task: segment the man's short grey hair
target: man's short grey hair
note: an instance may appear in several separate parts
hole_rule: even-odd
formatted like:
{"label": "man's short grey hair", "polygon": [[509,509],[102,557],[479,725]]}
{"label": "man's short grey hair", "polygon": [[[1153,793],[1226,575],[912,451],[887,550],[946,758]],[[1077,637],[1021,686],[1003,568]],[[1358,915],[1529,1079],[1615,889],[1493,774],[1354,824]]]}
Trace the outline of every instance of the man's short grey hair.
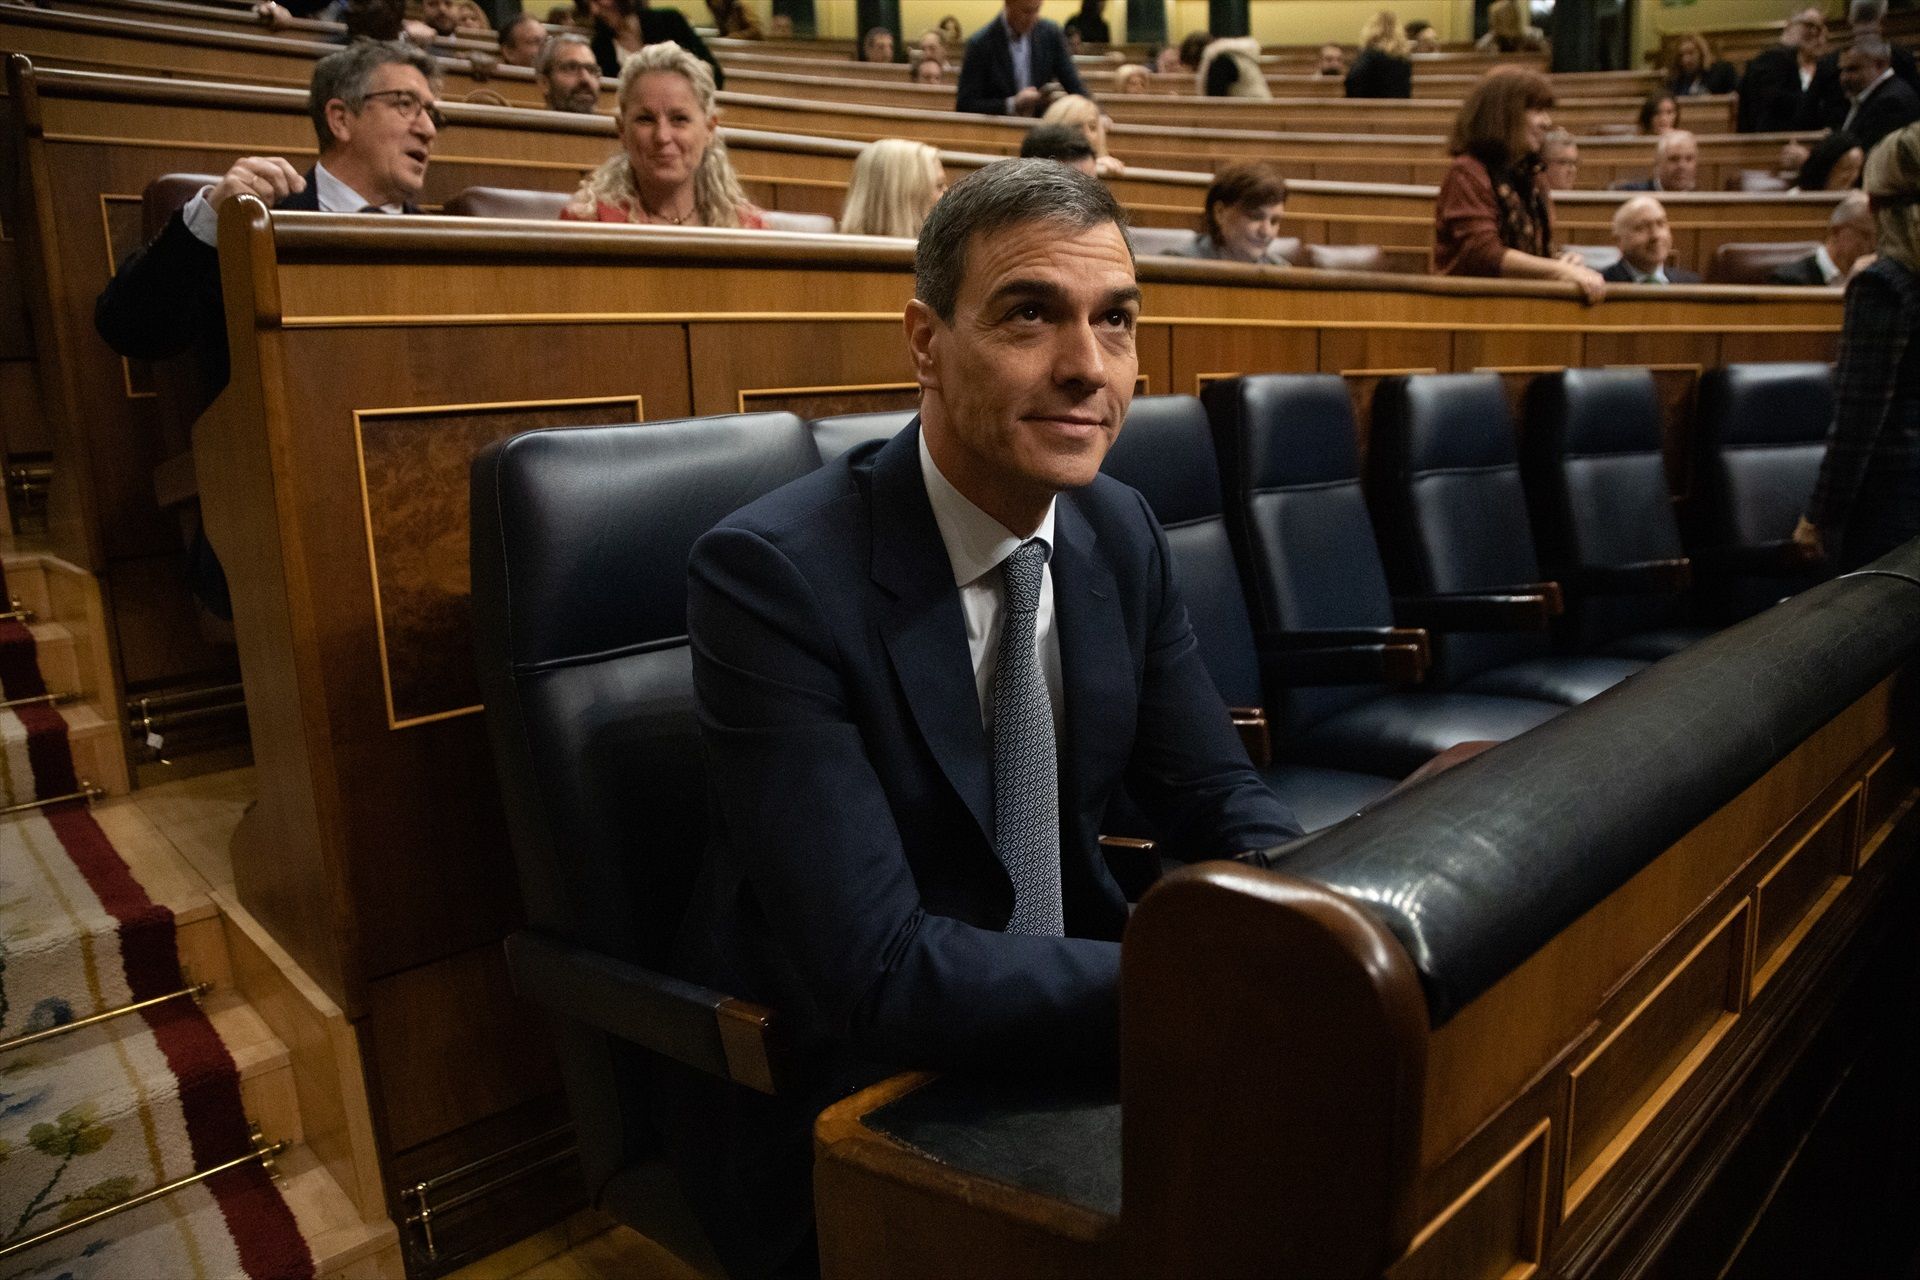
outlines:
{"label": "man's short grey hair", "polygon": [[1849,24],[1854,26],[1877,25],[1884,20],[1887,8],[1886,0],[1854,0],[1849,9]]}
{"label": "man's short grey hair", "polygon": [[1837,204],[1829,220],[1829,232],[1853,224],[1861,225],[1871,232],[1875,226],[1870,207],[1870,199],[1864,190],[1855,189],[1849,191]]}
{"label": "man's short grey hair", "polygon": [[1681,129],[1671,129],[1657,138],[1655,146],[1655,161],[1664,160],[1672,146],[1683,141],[1697,144],[1697,138],[1692,131]]}
{"label": "man's short grey hair", "polygon": [[1850,47],[1850,51],[1873,63],[1888,66],[1891,62],[1891,47],[1887,40],[1876,34],[1867,33],[1855,37]]}
{"label": "man's short grey hair", "polygon": [[915,296],[944,321],[951,321],[966,270],[969,241],[977,235],[987,236],[1027,222],[1052,222],[1068,233],[1078,233],[1109,222],[1119,229],[1124,241],[1127,215],[1104,184],[1066,165],[1044,159],[1009,159],[988,164],[954,184],[936,204],[920,230],[915,259]]}
{"label": "man's short grey hair", "polygon": [[561,33],[552,36],[546,41],[537,57],[534,69],[542,77],[550,75],[552,65],[562,50],[575,45],[591,50],[591,44],[587,37],[576,33]]}
{"label": "man's short grey hair", "polygon": [[1622,235],[1627,222],[1639,209],[1649,205],[1664,212],[1664,206],[1652,195],[1641,194],[1624,201],[1616,210],[1611,221],[1612,232],[1617,241]]}
{"label": "man's short grey hair", "polygon": [[316,64],[310,85],[309,110],[321,152],[325,153],[336,144],[327,115],[327,105],[334,99],[342,100],[351,111],[357,112],[363,107],[374,72],[382,66],[397,63],[415,68],[425,77],[431,90],[437,92],[441,80],[434,60],[427,52],[404,41],[378,42],[370,40],[360,40],[323,58]]}

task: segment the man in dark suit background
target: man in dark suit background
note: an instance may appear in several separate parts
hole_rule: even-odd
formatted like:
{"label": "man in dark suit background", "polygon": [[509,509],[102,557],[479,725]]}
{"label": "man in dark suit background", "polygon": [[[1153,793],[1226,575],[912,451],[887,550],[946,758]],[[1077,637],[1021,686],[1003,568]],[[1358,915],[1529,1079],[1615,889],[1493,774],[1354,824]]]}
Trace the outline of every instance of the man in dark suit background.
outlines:
{"label": "man in dark suit background", "polygon": [[[1839,74],[1839,51],[1828,53],[1820,59],[1801,114],[1800,127],[1808,129],[1836,129],[1841,128],[1852,106],[1848,93],[1841,85]],[[1853,0],[1847,15],[1853,38],[1858,40],[1868,35],[1885,38],[1884,25],[1887,0]],[[1911,53],[1889,42],[1890,65],[1896,78],[1920,95],[1920,72]]]}
{"label": "man in dark suit background", "polygon": [[1614,182],[1611,189],[1622,191],[1641,191],[1690,192],[1697,189],[1698,145],[1696,136],[1689,130],[1673,129],[1659,136],[1655,143],[1653,172],[1647,179]]}
{"label": "man in dark suit background", "polygon": [[1868,154],[1882,138],[1920,119],[1920,94],[1896,76],[1892,67],[1891,46],[1880,36],[1862,35],[1839,58],[1839,80],[1851,106],[1839,127],[1857,139]]}
{"label": "man in dark suit background", "polygon": [[1701,282],[1699,275],[1689,270],[1667,265],[1674,245],[1667,213],[1659,201],[1649,194],[1628,199],[1617,209],[1612,222],[1613,235],[1622,257],[1601,273],[1604,280],[1615,283],[1664,284],[1696,284]]}
{"label": "man in dark suit background", "polygon": [[1002,14],[973,35],[967,42],[956,93],[956,107],[961,111],[988,114],[1038,115],[1046,106],[1044,88],[1053,82],[1069,93],[1090,97],[1077,72],[1060,27],[1040,17],[1041,0],[1006,0]]}
{"label": "man in dark suit background", "polygon": [[1808,7],[1788,19],[1779,43],[1757,54],[1748,64],[1739,85],[1738,127],[1739,132],[1767,132],[1788,131],[1800,127],[1814,75],[1826,45],[1826,17],[1818,7]]}
{"label": "man in dark suit background", "polygon": [[682,976],[774,1006],[795,1049],[803,1097],[771,1100],[716,1080],[669,1075],[661,1114],[687,1193],[736,1274],[798,1274],[812,1261],[809,1124],[823,1105],[892,1070],[975,1069],[1030,1079],[1064,1071],[1097,1079],[1116,1067],[1119,955],[1128,906],[1098,851],[1097,826],[1119,784],[1183,846],[1224,857],[1290,840],[1299,825],[1254,773],[1198,652],[1162,533],[1139,494],[1098,472],[1132,400],[1139,291],[1117,204],[1099,182],[1049,160],[1011,160],[984,167],[948,191],[923,227],[904,328],[921,393],[921,416],[887,443],[865,447],[744,508],[704,537],[691,554],[688,622],[715,832],[681,937]]}
{"label": "man in dark suit background", "polygon": [[1876,245],[1877,230],[1870,208],[1869,198],[1863,191],[1855,190],[1848,192],[1832,213],[1824,242],[1812,253],[1775,268],[1770,275],[1770,283],[1800,286],[1831,286],[1845,284],[1863,259],[1869,259]]}

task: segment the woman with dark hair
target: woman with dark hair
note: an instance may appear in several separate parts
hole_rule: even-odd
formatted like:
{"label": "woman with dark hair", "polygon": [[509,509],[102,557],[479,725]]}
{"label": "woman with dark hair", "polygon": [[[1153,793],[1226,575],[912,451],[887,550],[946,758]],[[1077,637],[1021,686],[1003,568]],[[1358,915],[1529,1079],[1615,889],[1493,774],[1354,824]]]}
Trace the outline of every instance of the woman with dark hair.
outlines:
{"label": "woman with dark hair", "polygon": [[1605,294],[1605,282],[1573,254],[1557,254],[1553,248],[1551,206],[1543,176],[1542,146],[1552,126],[1553,91],[1545,76],[1532,70],[1504,69],[1487,75],[1465,100],[1453,126],[1448,149],[1456,157],[1441,186],[1436,203],[1434,269],[1439,274],[1569,281],[1580,288],[1589,302],[1598,302]]}
{"label": "woman with dark hair", "polygon": [[595,26],[589,43],[604,76],[618,77],[625,58],[649,45],[672,42],[709,65],[716,88],[724,87],[724,75],[713,55],[680,12],[673,9],[650,9],[643,0],[589,0]]}
{"label": "woman with dark hair", "polygon": [[1676,97],[1670,93],[1662,91],[1649,95],[1643,102],[1637,116],[1638,132],[1643,135],[1659,136],[1678,127],[1679,109]]}
{"label": "woman with dark hair", "polygon": [[1799,191],[1843,190],[1854,186],[1861,176],[1866,154],[1858,139],[1843,129],[1830,132],[1813,147],[1801,167],[1792,189]]}
{"label": "woman with dark hair", "polygon": [[1081,40],[1086,43],[1103,44],[1111,43],[1111,30],[1104,16],[1106,0],[1082,0],[1079,12],[1066,20],[1062,28],[1067,31],[1077,31]]}
{"label": "woman with dark hair", "polygon": [[1286,183],[1278,168],[1268,162],[1249,162],[1229,166],[1218,174],[1207,192],[1199,237],[1190,245],[1170,251],[1170,256],[1280,265],[1292,265],[1278,251],[1277,230],[1284,208]]}
{"label": "woman with dark hair", "polygon": [[1739,74],[1729,62],[1717,59],[1711,46],[1704,36],[1696,32],[1682,35],[1676,44],[1671,74],[1667,84],[1668,91],[1677,96],[1693,96],[1731,93],[1737,91]]}

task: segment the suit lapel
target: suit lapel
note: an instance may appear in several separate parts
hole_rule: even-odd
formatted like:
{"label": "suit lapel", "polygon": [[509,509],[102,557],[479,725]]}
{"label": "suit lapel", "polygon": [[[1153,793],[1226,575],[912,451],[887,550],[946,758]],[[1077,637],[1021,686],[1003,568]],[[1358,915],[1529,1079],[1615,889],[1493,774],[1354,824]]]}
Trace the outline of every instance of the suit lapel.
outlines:
{"label": "suit lapel", "polygon": [[[1012,87],[1012,93],[1016,94],[1023,86],[1019,83],[1011,52],[1011,34],[1001,19],[995,18],[993,27],[995,52],[1004,76],[1004,82]],[[1031,43],[1029,47],[1031,70]]]}
{"label": "suit lapel", "polygon": [[871,578],[887,599],[881,613],[882,636],[914,720],[937,763],[974,818],[990,851],[992,847],[991,779],[988,752],[959,595],[920,472],[917,419],[876,454],[871,477],[872,539]]}
{"label": "suit lapel", "polygon": [[1112,776],[1104,761],[1132,741],[1137,712],[1136,671],[1116,586],[1092,528],[1070,495],[1062,495],[1056,509],[1056,548],[1051,562],[1055,608],[1055,624],[1060,646],[1065,713],[1064,739],[1059,745],[1063,815],[1080,809],[1097,778]]}

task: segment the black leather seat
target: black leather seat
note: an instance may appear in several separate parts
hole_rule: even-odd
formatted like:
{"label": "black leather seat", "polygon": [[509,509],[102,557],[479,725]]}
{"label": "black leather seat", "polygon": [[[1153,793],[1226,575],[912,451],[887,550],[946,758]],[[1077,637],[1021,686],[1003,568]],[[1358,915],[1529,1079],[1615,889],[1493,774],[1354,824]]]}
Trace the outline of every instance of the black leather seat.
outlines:
{"label": "black leather seat", "polygon": [[790,414],[753,415],[525,433],[488,448],[474,462],[472,477],[472,595],[478,667],[528,926],[507,941],[515,990],[554,1015],[565,1085],[577,1126],[580,1162],[595,1202],[621,1220],[700,1259],[703,1241],[680,1205],[663,1191],[657,1139],[647,1120],[652,1053],[767,1092],[778,1091],[779,1060],[767,1037],[768,1011],[666,976],[666,965],[704,843],[706,798],[685,625],[686,559],[695,539],[731,511],[818,465],[804,424]]}
{"label": "black leather seat", "polygon": [[[1543,584],[1522,490],[1513,427],[1503,384],[1496,373],[1396,377],[1383,380],[1374,395],[1368,477],[1369,498],[1394,593],[1405,596],[1440,596],[1453,593],[1513,591],[1528,595]],[[1594,697],[1647,665],[1637,659],[1555,653],[1543,618],[1516,617],[1514,630],[1452,631],[1435,639],[1436,665],[1443,686],[1572,704]]]}
{"label": "black leather seat", "polygon": [[1348,674],[1313,683],[1273,678],[1331,648],[1363,649],[1371,639],[1393,647],[1411,636],[1424,652],[1426,631],[1396,629],[1395,610],[1362,492],[1351,401],[1343,379],[1330,375],[1261,375],[1214,383],[1204,394],[1226,497],[1226,521],[1260,646],[1271,653],[1267,686],[1278,752],[1288,757],[1370,763],[1377,770],[1404,774],[1432,755],[1463,741],[1504,741],[1556,715],[1560,707],[1542,701],[1388,683],[1389,668],[1348,664]]}
{"label": "black leather seat", "polygon": [[822,463],[831,462],[859,445],[869,441],[890,439],[906,426],[916,414],[912,409],[849,414],[813,419],[808,424]]}
{"label": "black leather seat", "polygon": [[1578,649],[1657,661],[1702,638],[1712,630],[1693,623],[1692,576],[1674,513],[1663,450],[1662,414],[1652,373],[1643,369],[1570,369],[1536,377],[1527,390],[1521,466],[1544,570],[1568,591],[1568,629]]}
{"label": "black leather seat", "polygon": [[1824,573],[1804,560],[1790,538],[1815,486],[1833,417],[1830,368],[1821,363],[1752,363],[1707,370],[1700,383],[1695,427],[1694,494],[1684,531],[1695,562],[1701,567],[1703,601],[1713,617],[1726,622],[1746,617],[1818,581]]}

